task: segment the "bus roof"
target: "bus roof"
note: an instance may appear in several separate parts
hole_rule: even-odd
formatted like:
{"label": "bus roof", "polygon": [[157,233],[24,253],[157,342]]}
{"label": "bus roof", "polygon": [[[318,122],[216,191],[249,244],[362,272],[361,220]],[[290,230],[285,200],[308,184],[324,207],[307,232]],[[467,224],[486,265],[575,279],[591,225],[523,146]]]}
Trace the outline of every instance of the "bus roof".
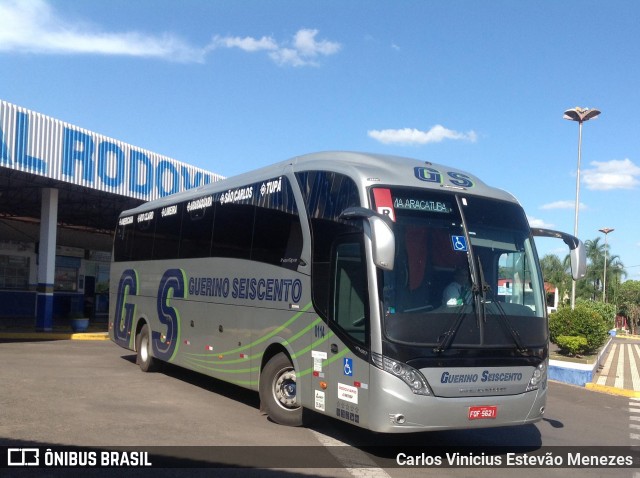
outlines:
{"label": "bus roof", "polygon": [[288,160],[171,195],[143,204],[134,209],[122,212],[123,217],[182,201],[237,188],[290,173],[309,171],[330,171],[344,174],[352,178],[361,188],[362,195],[371,186],[387,186],[416,187],[456,191],[465,191],[465,194],[493,198],[517,203],[515,197],[504,190],[488,186],[476,176],[453,167],[405,157],[379,154],[341,151],[328,151],[297,156]]}

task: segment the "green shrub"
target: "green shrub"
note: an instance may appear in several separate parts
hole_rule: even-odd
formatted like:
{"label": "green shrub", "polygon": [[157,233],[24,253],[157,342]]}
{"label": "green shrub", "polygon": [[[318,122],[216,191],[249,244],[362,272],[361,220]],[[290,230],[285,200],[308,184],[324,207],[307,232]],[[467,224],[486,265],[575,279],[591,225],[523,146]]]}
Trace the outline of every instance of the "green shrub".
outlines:
{"label": "green shrub", "polygon": [[584,353],[587,348],[588,343],[586,338],[582,336],[566,336],[562,335],[557,337],[556,340],[557,345],[558,345],[563,353],[567,353],[573,356],[578,355]]}
{"label": "green shrub", "polygon": [[615,325],[616,306],[612,304],[594,301],[589,301],[582,299],[577,299],[576,304],[584,306],[600,314],[607,325],[609,330],[613,329]]}
{"label": "green shrub", "polygon": [[608,318],[604,317],[600,311],[594,307],[590,307],[584,303],[578,303],[573,310],[569,307],[564,307],[552,314],[549,320],[550,340],[554,343],[558,344],[558,338],[561,336],[581,336],[587,339],[587,345],[583,353],[590,353],[595,351],[604,344],[608,336],[608,333],[612,326],[609,322]]}

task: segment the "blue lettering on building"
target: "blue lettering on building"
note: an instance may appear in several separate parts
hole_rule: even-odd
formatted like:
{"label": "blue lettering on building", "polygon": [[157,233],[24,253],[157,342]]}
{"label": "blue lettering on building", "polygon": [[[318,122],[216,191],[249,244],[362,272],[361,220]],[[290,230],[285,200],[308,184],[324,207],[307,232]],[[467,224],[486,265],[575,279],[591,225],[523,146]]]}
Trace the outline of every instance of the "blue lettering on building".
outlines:
{"label": "blue lettering on building", "polygon": [[[26,112],[15,111],[13,134],[11,140],[5,136],[5,131],[0,127],[0,164],[16,169],[63,179],[72,182],[79,182],[83,185],[103,190],[125,191],[134,196],[149,200],[155,197],[162,197],[184,190],[211,183],[213,179],[211,175],[201,171],[192,172],[186,165],[162,159],[153,161],[148,154],[118,142],[66,126],[52,129],[58,138],[38,138],[55,144],[60,138],[62,144],[62,149],[44,149],[48,155],[55,153],[60,154],[59,162],[49,157],[39,157],[32,155],[34,138],[30,137],[30,117]],[[59,165],[60,171],[53,171],[52,164]]]}
{"label": "blue lettering on building", "polygon": [[40,159],[27,154],[28,136],[29,125],[28,122],[28,117],[26,114],[17,112],[16,131],[15,155],[17,163],[28,169],[43,173],[47,173],[47,163]]}

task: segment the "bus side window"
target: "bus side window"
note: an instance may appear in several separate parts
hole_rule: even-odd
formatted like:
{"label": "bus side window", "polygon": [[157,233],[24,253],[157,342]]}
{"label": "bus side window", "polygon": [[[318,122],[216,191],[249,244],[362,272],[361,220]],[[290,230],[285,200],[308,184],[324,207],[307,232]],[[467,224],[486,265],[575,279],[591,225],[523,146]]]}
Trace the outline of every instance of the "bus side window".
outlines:
{"label": "bus side window", "polygon": [[188,207],[184,207],[181,228],[181,241],[179,247],[179,258],[198,258],[210,256],[213,228],[213,222],[215,211],[214,206],[201,208],[190,210],[189,212]]}
{"label": "bus side window", "polygon": [[333,259],[333,315],[332,319],[334,323],[356,341],[362,344],[366,344],[368,333],[368,317],[366,273],[366,267],[363,258],[363,249],[360,241],[348,240],[350,241],[337,244]]}
{"label": "bus side window", "polygon": [[144,218],[136,218],[134,237],[131,253],[131,260],[148,260],[152,259],[152,255],[155,232],[155,214],[153,214],[150,219]]}
{"label": "bus side window", "polygon": [[281,177],[266,183],[278,185],[274,191],[259,196],[256,200],[256,214],[253,229],[253,239],[251,251],[251,260],[262,262],[293,270],[297,270],[303,245],[301,225],[297,206],[287,178]]}
{"label": "bus side window", "polygon": [[224,257],[242,259],[250,259],[251,250],[253,235],[253,228],[255,211],[255,207],[250,200],[239,201],[231,204],[231,202],[222,204],[218,198],[216,203],[215,218],[211,255],[215,257]]}
{"label": "bus side window", "polygon": [[161,210],[156,210],[158,217],[156,225],[155,236],[153,247],[153,260],[174,259],[178,257],[179,250],[182,219],[181,208],[184,204],[180,204]]}
{"label": "bus side window", "polygon": [[134,231],[133,223],[129,224],[119,224],[116,231],[114,245],[114,262],[127,261],[131,259],[131,253],[133,245]]}

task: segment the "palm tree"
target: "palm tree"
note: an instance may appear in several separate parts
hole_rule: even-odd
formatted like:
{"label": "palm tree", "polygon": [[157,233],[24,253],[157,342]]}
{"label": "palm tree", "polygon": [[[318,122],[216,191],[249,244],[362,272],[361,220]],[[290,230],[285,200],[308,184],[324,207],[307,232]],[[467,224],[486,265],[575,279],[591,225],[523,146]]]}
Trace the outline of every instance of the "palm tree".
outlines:
{"label": "palm tree", "polygon": [[598,237],[594,239],[585,241],[586,254],[588,261],[587,272],[583,286],[581,287],[582,297],[589,297],[593,300],[598,300],[602,295],[602,284],[604,276],[605,266],[605,249],[606,251],[606,260],[607,284],[611,284],[614,287],[620,283],[621,276],[626,276],[626,272],[623,264],[618,255],[611,255],[609,252],[609,245],[601,243],[601,238]]}
{"label": "palm tree", "polygon": [[559,257],[553,254],[546,254],[540,261],[543,279],[545,282],[550,283],[557,287],[560,299],[564,297],[566,292],[570,289],[571,280],[569,272],[571,266],[565,261],[564,263],[560,261]]}
{"label": "palm tree", "polygon": [[604,264],[605,245],[600,242],[601,237],[596,237],[595,239],[586,241],[585,246],[587,259],[589,263],[585,278],[587,282],[591,287],[589,293],[591,300],[596,300],[601,287],[601,280],[603,276]]}

